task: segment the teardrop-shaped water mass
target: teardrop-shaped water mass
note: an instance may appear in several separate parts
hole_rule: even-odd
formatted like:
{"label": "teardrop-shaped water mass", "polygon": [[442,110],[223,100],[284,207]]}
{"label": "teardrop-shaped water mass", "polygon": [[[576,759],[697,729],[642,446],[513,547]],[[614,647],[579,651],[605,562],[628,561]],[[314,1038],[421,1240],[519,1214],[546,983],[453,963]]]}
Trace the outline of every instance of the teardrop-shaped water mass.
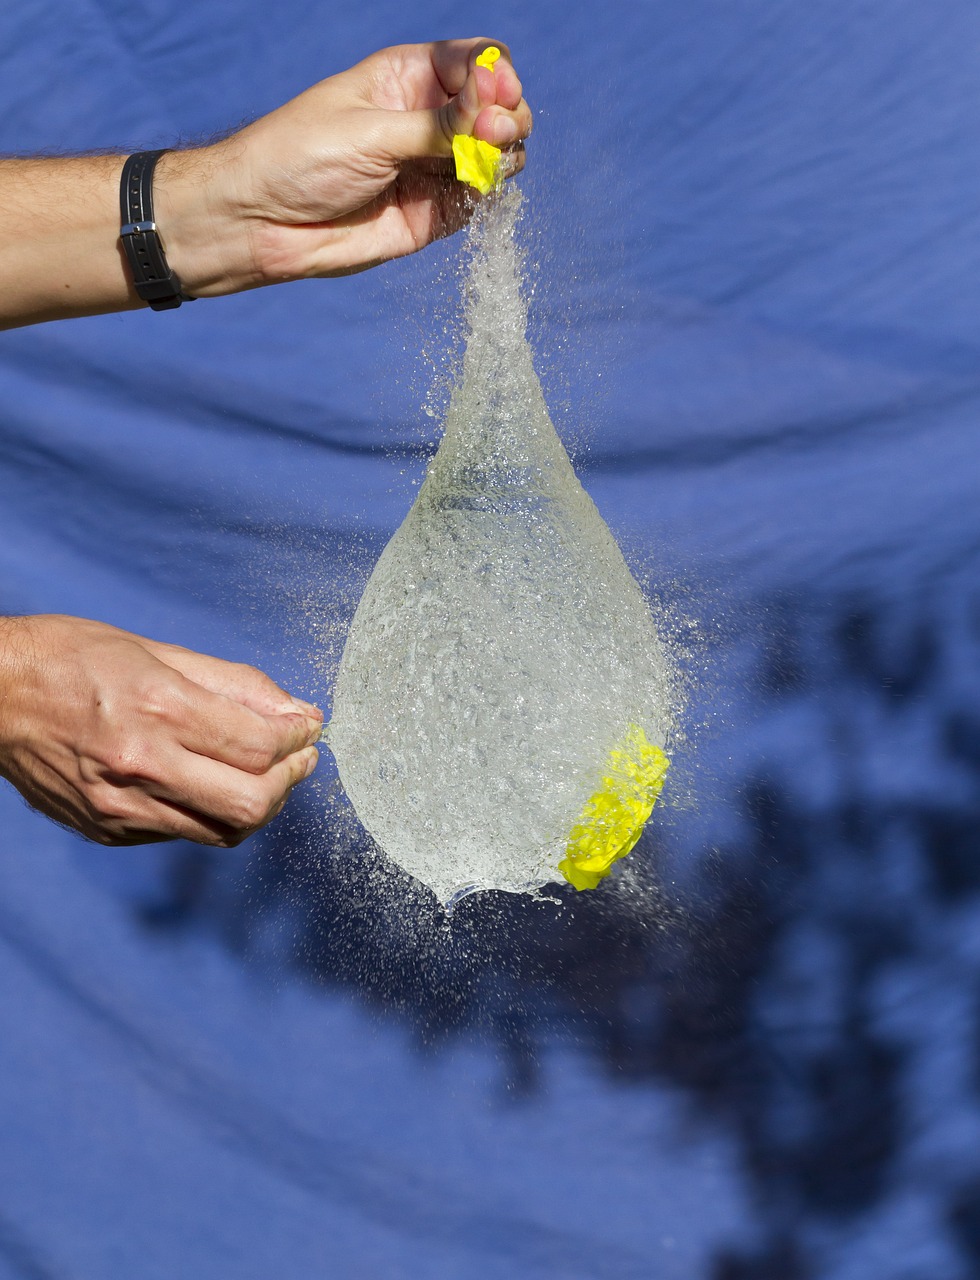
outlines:
{"label": "teardrop-shaped water mass", "polygon": [[675,692],[673,672],[645,600],[608,528],[579,482],[550,420],[531,358],[513,234],[520,196],[512,189],[489,200],[477,221],[467,293],[469,334],[460,382],[451,399],[444,437],[410,513],[381,554],[355,614],[337,676],[328,738],[343,784],[363,825],[389,857],[433,890],[444,904],[472,888],[529,891],[565,878],[558,867],[612,756],[628,735],[642,730],[654,751],[667,741]]}

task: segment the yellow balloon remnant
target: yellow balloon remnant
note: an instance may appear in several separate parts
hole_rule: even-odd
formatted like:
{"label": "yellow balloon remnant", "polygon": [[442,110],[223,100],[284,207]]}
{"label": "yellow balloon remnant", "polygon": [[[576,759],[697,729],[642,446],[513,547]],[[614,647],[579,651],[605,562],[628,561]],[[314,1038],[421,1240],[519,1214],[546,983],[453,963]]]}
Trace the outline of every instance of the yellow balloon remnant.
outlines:
{"label": "yellow balloon remnant", "polygon": [[569,838],[565,857],[559,864],[559,870],[577,890],[594,889],[608,873],[613,863],[628,854],[636,843],[662,789],[669,760],[662,750],[648,740],[642,728],[630,723],[624,739],[610,754],[601,787],[588,801]]}
{"label": "yellow balloon remnant", "polygon": [[[491,144],[466,135],[455,135],[452,146],[457,178],[486,195],[498,184],[501,150]],[[502,53],[496,46],[489,46],[476,58],[476,64],[491,71]]]}
{"label": "yellow balloon remnant", "polygon": [[452,146],[457,178],[477,189],[485,196],[498,184],[498,174],[501,150],[491,144],[467,135],[454,135]]}

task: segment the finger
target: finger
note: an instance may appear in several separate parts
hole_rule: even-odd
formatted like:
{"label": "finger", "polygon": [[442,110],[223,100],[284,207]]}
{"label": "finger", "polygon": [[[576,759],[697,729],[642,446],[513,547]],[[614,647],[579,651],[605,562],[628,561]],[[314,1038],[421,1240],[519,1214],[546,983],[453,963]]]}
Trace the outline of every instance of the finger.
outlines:
{"label": "finger", "polygon": [[154,799],[178,806],[185,813],[236,833],[242,838],[265,825],[278,813],[293,788],[312,773],[319,758],[316,747],[307,747],[278,763],[261,776],[247,774],[219,762],[186,753],[175,753],[168,763],[164,780],[147,786],[146,793]]}
{"label": "finger", "polygon": [[[71,767],[67,769],[60,753],[28,752],[26,759],[14,758],[11,779],[32,806],[102,844],[132,844],[183,837],[223,845],[238,843],[248,831],[272,818],[293,786],[316,766],[317,750],[304,745],[256,776],[184,749],[175,740],[175,722],[185,725],[188,709],[182,698],[184,685],[200,697],[232,709],[232,715],[265,725],[264,717],[201,689],[172,672],[167,687],[128,717],[124,734],[98,767],[69,751]],[[293,718],[306,731],[305,717]]]}
{"label": "finger", "polygon": [[469,133],[500,146],[506,145],[528,136],[531,129],[531,110],[523,99],[522,86],[510,63],[502,58],[497,61],[492,69],[475,64],[475,59],[482,50],[477,47],[470,52],[473,63],[459,92],[441,109],[447,127],[454,133]]}
{"label": "finger", "polygon": [[476,78],[480,93],[481,101],[491,104],[495,103],[509,110],[515,110],[521,102],[523,97],[522,85],[512,65],[505,57],[501,57],[491,69],[474,63],[470,74]]}
{"label": "finger", "polygon": [[476,60],[487,48],[496,47],[501,51],[501,59],[512,66],[512,58],[509,46],[503,42],[489,37],[472,38],[435,42],[429,46],[429,54],[433,69],[447,95],[454,96],[460,92],[464,83],[476,65]]}
{"label": "finger", "polygon": [[387,113],[385,118],[383,143],[395,163],[405,160],[442,157],[451,154],[453,137],[458,134],[477,136],[497,146],[505,146],[529,136],[532,121],[530,109],[524,101],[513,111],[482,101],[477,76],[471,76],[459,94],[443,107],[423,111]]}
{"label": "finger", "polygon": [[[487,104],[496,104],[510,111],[515,111],[523,100],[523,86],[514,68],[509,47],[499,42],[482,39],[471,43],[467,61],[468,68],[467,76],[474,76],[479,87],[481,101]],[[490,47],[496,47],[501,54],[491,69],[478,64],[477,60]]]}
{"label": "finger", "polygon": [[227,848],[236,847],[245,837],[231,828],[209,821],[198,815],[166,802],[145,798],[140,813],[122,822],[72,823],[86,838],[102,845],[116,847],[135,846],[179,840],[184,840],[198,844]]}
{"label": "finger", "polygon": [[454,42],[432,47],[433,66],[447,92],[453,92],[449,101],[436,108],[391,114],[385,121],[392,144],[392,158],[396,160],[443,156],[450,152],[453,137],[458,134],[477,136],[498,146],[505,146],[529,136],[532,121],[530,109],[523,99],[520,83],[509,63],[499,60],[493,70],[476,65],[476,59],[491,42],[482,40]]}
{"label": "finger", "polygon": [[505,147],[523,140],[531,133],[532,119],[530,109],[523,101],[515,111],[505,111],[497,106],[482,109],[474,120],[470,130],[473,136],[477,137],[498,147]]}
{"label": "finger", "polygon": [[68,823],[88,839],[102,845],[117,847],[134,846],[180,840],[215,847],[234,848],[252,832],[240,832],[226,825],[212,821],[169,802],[143,797],[138,812],[125,820],[110,822],[103,821],[78,823],[77,819]]}
{"label": "finger", "polygon": [[516,110],[523,98],[523,89],[521,81],[509,60],[502,57],[495,66],[493,72],[496,90],[496,101],[498,105],[510,110]]}
{"label": "finger", "polygon": [[[147,704],[135,728],[136,735],[145,734],[149,755],[155,743],[169,739],[193,754],[255,774],[262,774],[273,765],[318,739],[322,725],[321,718],[295,712],[283,715],[264,715],[231,698],[215,693],[175,673],[165,696]],[[154,763],[153,776],[159,777],[159,766]]]}
{"label": "finger", "polygon": [[196,683],[213,692],[232,699],[264,715],[279,715],[292,713],[298,710],[322,716],[318,708],[284,690],[262,671],[247,664],[231,662],[177,646],[153,641],[143,641],[144,645],[154,656]]}

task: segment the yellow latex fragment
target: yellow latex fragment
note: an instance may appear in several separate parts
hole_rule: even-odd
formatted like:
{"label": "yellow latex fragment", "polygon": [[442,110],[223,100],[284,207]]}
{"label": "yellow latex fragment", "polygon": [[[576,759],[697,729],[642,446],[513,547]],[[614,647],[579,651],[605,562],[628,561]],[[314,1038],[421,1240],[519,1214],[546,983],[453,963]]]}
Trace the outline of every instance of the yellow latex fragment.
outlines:
{"label": "yellow latex fragment", "polygon": [[[457,178],[478,190],[483,195],[487,194],[498,184],[501,150],[491,144],[467,135],[456,134],[453,139],[452,146]],[[498,48],[490,46],[477,57],[476,65],[484,67],[492,72],[495,64],[501,55]]]}
{"label": "yellow latex fragment", "polygon": [[455,135],[452,144],[457,178],[480,191],[485,196],[497,185],[497,174],[501,153],[499,149],[488,143],[467,135]]}
{"label": "yellow latex fragment", "polygon": [[669,760],[662,750],[648,740],[642,728],[631,723],[623,740],[610,754],[601,788],[590,798],[569,837],[565,857],[559,864],[559,870],[577,890],[594,889],[608,873],[613,863],[628,854],[636,843],[662,789]]}

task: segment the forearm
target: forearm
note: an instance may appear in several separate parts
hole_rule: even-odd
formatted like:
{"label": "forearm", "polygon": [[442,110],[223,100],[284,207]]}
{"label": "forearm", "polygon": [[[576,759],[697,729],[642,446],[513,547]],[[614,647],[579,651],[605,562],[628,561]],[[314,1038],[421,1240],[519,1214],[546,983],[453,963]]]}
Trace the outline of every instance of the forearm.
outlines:
{"label": "forearm", "polygon": [[8,757],[15,744],[17,733],[16,724],[15,695],[23,683],[24,663],[28,661],[32,644],[28,618],[17,616],[0,615],[0,776],[9,777]]}
{"label": "forearm", "polygon": [[[462,226],[474,207],[453,177],[450,142],[458,132],[505,147],[530,133],[531,116],[508,54],[490,69],[476,62],[488,41],[477,39],[392,47],[321,83],[231,137],[207,147],[163,154],[152,176],[153,211],[168,263],[184,294],[198,299],[295,279],[346,275],[412,252]],[[0,328],[141,307],[120,240],[119,184],[125,156],[102,156],[0,160]],[[521,167],[523,152],[512,152],[510,173]]]}
{"label": "forearm", "polygon": [[97,156],[50,159],[9,159],[0,161],[0,296],[0,326],[9,327],[62,317],[125,309],[141,305],[127,274],[118,237],[118,187],[124,156]]}
{"label": "forearm", "polygon": [[[0,328],[145,307],[137,295],[120,240],[119,184],[124,155],[97,156],[0,160]],[[214,179],[228,157],[219,145],[194,151],[168,153],[160,159],[154,181],[155,213],[170,264],[191,296],[214,296],[255,284],[241,218],[235,219],[225,184]]]}

